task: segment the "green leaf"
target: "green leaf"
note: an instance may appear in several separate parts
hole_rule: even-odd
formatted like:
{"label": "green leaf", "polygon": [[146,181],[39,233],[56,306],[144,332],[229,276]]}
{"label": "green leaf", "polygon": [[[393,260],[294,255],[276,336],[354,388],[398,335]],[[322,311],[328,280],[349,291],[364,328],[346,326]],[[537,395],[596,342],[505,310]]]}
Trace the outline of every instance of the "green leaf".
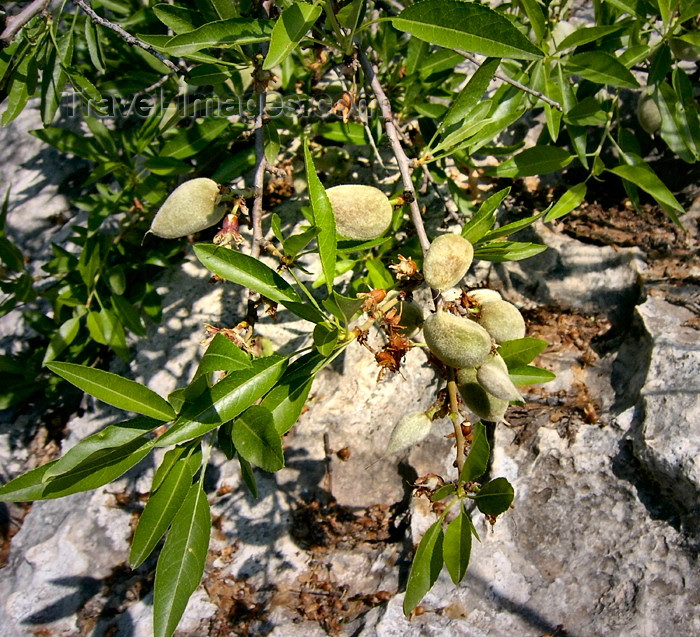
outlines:
{"label": "green leaf", "polygon": [[639,84],[632,73],[620,62],[610,54],[604,51],[596,50],[573,55],[566,64],[567,71],[594,82],[622,88],[638,88]]}
{"label": "green leaf", "polygon": [[338,341],[338,330],[336,326],[326,322],[323,322],[316,325],[313,332],[313,341],[316,348],[321,355],[327,357],[334,351]]}
{"label": "green leaf", "polygon": [[500,63],[500,58],[488,58],[483,61],[462,90],[452,103],[442,123],[442,127],[447,127],[462,121],[467,114],[479,101],[485,93]]}
{"label": "green leaf", "polygon": [[89,459],[93,463],[103,455],[111,453],[113,449],[129,444],[160,426],[161,422],[147,417],[140,416],[114,425],[109,425],[100,431],[87,437],[70,449],[59,459],[52,466],[44,475],[45,482],[58,476],[68,473]]}
{"label": "green leaf", "polygon": [[497,209],[508,195],[510,191],[510,186],[494,193],[485,200],[471,219],[466,223],[462,229],[461,235],[473,244],[479,241],[492,227],[495,221]]}
{"label": "green leaf", "polygon": [[194,248],[195,254],[205,267],[222,278],[251,289],[271,300],[282,304],[296,314],[314,322],[318,322],[325,319],[322,313],[312,307],[302,303],[300,297],[294,288],[278,274],[259,260],[239,252],[210,244],[196,244]]}
{"label": "green leaf", "polygon": [[439,519],[428,529],[419,544],[412,564],[407,583],[403,606],[403,611],[406,616],[417,606],[436,581],[442,568],[443,562],[443,554],[442,550],[443,540],[442,519]]}
{"label": "green leaf", "polygon": [[659,110],[661,118],[661,124],[659,134],[673,152],[686,162],[693,163],[696,159],[694,152],[694,144],[693,137],[687,127],[687,122],[677,96],[673,89],[664,81],[659,85],[658,89],[654,94],[654,100]]}
{"label": "green leaf", "polygon": [[173,419],[175,414],[172,408],[161,396],[137,382],[123,378],[113,373],[76,364],[63,362],[51,362],[46,365],[52,371],[82,390],[100,400],[117,408],[142,414],[159,420],[166,421]]}
{"label": "green leaf", "polygon": [[507,237],[530,226],[544,215],[545,211],[542,212],[533,216],[510,223],[500,227],[488,233],[482,237],[481,241],[488,242],[503,237]]}
{"label": "green leaf", "polygon": [[211,22],[192,31],[174,36],[163,45],[163,49],[168,53],[175,56],[187,56],[205,48],[213,47],[228,48],[232,45],[242,46],[243,45],[266,41],[272,30],[273,22],[269,20],[263,20],[248,18],[234,18],[234,19]]}
{"label": "green leaf", "polygon": [[[100,73],[105,73],[106,69],[102,49],[99,38],[98,26],[88,19],[85,19],[84,31],[90,59],[96,70]],[[65,66],[70,66],[71,61],[70,57],[64,61]]]}
{"label": "green leaf", "polygon": [[158,19],[176,34],[186,33],[194,30],[196,27],[192,19],[193,12],[189,9],[172,5],[162,3],[154,6],[153,11]]}
{"label": "green leaf", "polygon": [[263,64],[263,68],[268,70],[280,64],[289,56],[316,21],[322,12],[322,6],[318,4],[307,4],[303,2],[297,2],[284,9],[282,13],[275,23],[272,31],[268,53]]}
{"label": "green leaf", "polygon": [[76,316],[63,323],[51,338],[42,362],[42,366],[53,360],[73,342],[79,331],[81,316]]}
{"label": "green leaf", "polygon": [[652,196],[666,212],[669,216],[678,226],[683,227],[677,213],[684,213],[684,209],[670,191],[653,171],[653,170],[646,165],[623,165],[607,170],[634,184]]}
{"label": "green leaf", "polygon": [[475,497],[477,506],[481,512],[487,515],[497,516],[509,509],[514,497],[514,489],[507,479],[501,477],[493,480],[484,485]]}
{"label": "green leaf", "polygon": [[187,458],[180,458],[173,466],[165,478],[160,489],[151,495],[139,519],[138,525],[133,536],[129,560],[132,569],[136,569],[151,553],[170,525],[191,488],[193,475],[192,468]]}
{"label": "green leaf", "polygon": [[523,386],[540,384],[552,381],[556,378],[556,374],[548,370],[533,366],[518,366],[508,370],[512,382],[517,386]]}
{"label": "green leaf", "polygon": [[143,321],[137,309],[128,301],[122,296],[116,293],[110,299],[115,313],[120,323],[134,333],[140,336],[146,336],[146,329]]}
{"label": "green leaf", "polygon": [[363,304],[363,299],[347,297],[334,291],[331,296],[323,301],[324,308],[336,317],[340,322],[346,326],[350,323],[357,314]]}
{"label": "green leaf", "polygon": [[579,126],[604,126],[608,120],[608,114],[594,97],[589,96],[580,101],[570,110],[565,114],[564,118],[567,123]]}
{"label": "green leaf", "polygon": [[195,378],[204,374],[208,374],[217,371],[225,371],[229,372],[252,368],[250,357],[233,343],[222,333],[219,333],[215,335],[204,354],[195,374]]}
{"label": "green leaf", "polygon": [[210,511],[206,495],[200,483],[194,483],[174,520],[158,561],[155,578],[153,612],[155,637],[170,637],[175,631],[189,599],[199,584],[204,570],[210,537],[211,525]]}
{"label": "green leaf", "polygon": [[309,197],[313,212],[314,224],[320,231],[317,239],[320,259],[329,294],[331,293],[335,274],[336,252],[337,244],[335,218],[331,205],[325,190],[318,177],[308,146],[308,141],[304,145],[305,163],[309,193]]}
{"label": "green leaf", "polygon": [[222,135],[224,131],[228,128],[230,124],[226,118],[215,118],[206,120],[199,124],[187,129],[180,130],[174,135],[167,139],[160,152],[160,157],[171,157],[177,159],[185,159],[191,157],[205,149],[212,141]]}
{"label": "green leaf", "polygon": [[155,493],[163,483],[168,474],[172,468],[189,449],[189,445],[182,445],[169,450],[165,453],[161,462],[154,474],[151,485],[151,495]]}
{"label": "green leaf", "polygon": [[[42,97],[41,104],[42,122],[48,126],[52,121],[59,106],[64,87],[67,80],[67,75],[64,68],[71,65],[73,53],[73,31],[72,29],[59,39],[57,49],[53,49],[48,59],[47,68],[42,69]],[[92,25],[91,21],[86,21],[86,25]],[[88,38],[88,48],[92,42]]]}
{"label": "green leaf", "polygon": [[504,360],[509,369],[526,365],[532,361],[549,347],[546,341],[529,337],[507,341],[499,345],[498,352]]}
{"label": "green leaf", "polygon": [[221,84],[230,78],[230,72],[218,65],[212,64],[201,64],[193,68],[189,73],[187,77],[187,84],[194,86],[199,86],[216,85]]}
{"label": "green leaf", "polygon": [[8,126],[23,110],[31,96],[34,92],[38,74],[35,53],[36,50],[25,55],[19,64],[10,76],[6,110],[4,111],[0,120],[0,124],[4,127]]}
{"label": "green leaf", "polygon": [[561,51],[593,42],[603,37],[620,31],[629,25],[629,21],[624,21],[619,23],[611,25],[594,26],[586,27],[579,27],[572,33],[562,40],[556,48],[557,51]]}
{"label": "green leaf", "polygon": [[205,434],[227,421],[232,420],[269,391],[281,377],[287,366],[287,359],[273,356],[253,360],[250,369],[232,372],[225,377],[191,403],[187,405],[171,427],[155,444],[161,447],[187,441]]}
{"label": "green leaf", "polygon": [[547,249],[546,245],[521,242],[501,241],[496,241],[487,243],[475,247],[474,258],[495,262],[501,262],[514,261],[526,259],[536,255]]}
{"label": "green leaf", "polygon": [[474,424],[472,434],[472,443],[468,454],[465,460],[460,477],[460,481],[467,483],[476,480],[486,472],[487,467],[490,454],[490,447],[487,439],[485,426],[480,420]]}
{"label": "green leaf", "polygon": [[296,360],[289,366],[273,389],[262,399],[261,406],[269,410],[272,414],[274,425],[279,435],[283,435],[292,428],[300,416],[316,375],[331,360],[315,352],[310,352]]}
{"label": "green leaf", "polygon": [[585,199],[587,188],[586,183],[582,182],[572,187],[565,192],[551,209],[547,213],[544,218],[544,222],[550,222],[567,214],[579,206]]}
{"label": "green leaf", "polygon": [[113,481],[140,462],[153,448],[153,442],[144,438],[139,438],[120,447],[110,449],[106,452],[97,452],[66,473],[45,482],[44,475],[59,461],[54,461],[31,471],[13,480],[0,488],[0,501],[28,501],[54,499],[85,491],[93,490]]}
{"label": "green leaf", "polygon": [[471,526],[468,519],[468,515],[464,510],[462,501],[460,503],[460,511],[458,515],[448,526],[445,532],[443,546],[443,555],[445,564],[454,584],[457,585],[462,581],[467,571],[471,553],[472,541],[472,535]]}
{"label": "green leaf", "polygon": [[337,121],[335,122],[323,122],[317,126],[317,134],[329,140],[344,143],[360,146],[368,144],[369,140],[365,127],[361,124],[354,122],[347,122]]}
{"label": "green leaf", "polygon": [[450,131],[441,142],[429,150],[431,155],[436,155],[444,150],[447,155],[463,146],[466,140],[475,135],[486,126],[491,120],[486,117],[492,108],[492,103],[489,99],[478,103],[463,119],[461,125],[455,125],[455,129]]}
{"label": "green leaf", "polygon": [[272,414],[266,407],[253,405],[241,414],[233,423],[233,441],[239,456],[268,472],[276,472],[284,466],[284,457],[280,435],[275,428]]}
{"label": "green leaf", "polygon": [[456,0],[424,0],[406,8],[396,17],[392,19],[393,26],[398,30],[407,32],[427,42],[448,48],[461,50],[492,57],[535,60],[543,55],[509,20],[489,8],[474,3],[460,2]]}
{"label": "green leaf", "polygon": [[574,158],[564,149],[557,146],[534,146],[523,151],[498,166],[487,169],[487,174],[499,177],[520,177],[545,174],[559,171],[568,165]]}
{"label": "green leaf", "polygon": [[283,248],[286,255],[293,259],[308,246],[309,243],[320,233],[320,229],[315,226],[311,226],[302,232],[291,236],[283,241]]}
{"label": "green leaf", "polygon": [[456,494],[457,486],[453,483],[449,483],[437,489],[429,499],[433,502],[437,502],[442,500],[452,495]]}
{"label": "green leaf", "polygon": [[70,154],[94,161],[99,160],[101,153],[97,148],[94,140],[90,138],[86,138],[66,129],[51,127],[47,128],[29,131],[32,135],[45,142],[53,146],[64,153]]}
{"label": "green leaf", "polygon": [[252,467],[249,462],[239,455],[238,459],[241,470],[241,476],[244,483],[254,498],[258,499],[258,490],[257,485]]}
{"label": "green leaf", "polygon": [[337,252],[339,255],[365,251],[371,248],[382,245],[392,240],[392,237],[383,237],[367,241],[353,240],[343,240],[337,242]]}

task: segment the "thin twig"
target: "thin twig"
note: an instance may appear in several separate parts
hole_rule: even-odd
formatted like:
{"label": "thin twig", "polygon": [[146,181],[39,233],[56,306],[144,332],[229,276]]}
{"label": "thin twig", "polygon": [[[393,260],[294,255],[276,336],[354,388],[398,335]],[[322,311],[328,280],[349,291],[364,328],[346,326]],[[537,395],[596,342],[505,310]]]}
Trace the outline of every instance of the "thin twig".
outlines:
{"label": "thin twig", "polygon": [[416,231],[423,253],[427,252],[430,242],[425,231],[419,206],[415,196],[409,164],[409,160],[402,146],[389,101],[370,62],[362,48],[358,46],[357,50],[359,59],[366,77],[380,106],[384,122],[384,127],[388,137],[401,174],[404,190],[410,199],[409,207],[412,221]]}
{"label": "thin twig", "polygon": [[266,164],[264,149],[264,126],[263,122],[265,106],[265,93],[263,92],[258,94],[258,112],[256,116],[253,128],[254,132],[256,161],[253,186],[254,190],[254,197],[251,216],[253,234],[252,238],[251,255],[255,258],[259,257],[261,249],[261,242],[263,237],[262,226],[262,204],[264,180],[264,175]]}
{"label": "thin twig", "polygon": [[458,473],[461,477],[464,461],[465,440],[462,432],[459,414],[459,406],[457,396],[457,388],[454,369],[450,367],[448,369],[448,393],[450,404],[450,417],[453,423],[454,430],[457,448],[456,455]]}
{"label": "thin twig", "polygon": [[0,48],[7,48],[18,33],[30,20],[48,7],[50,0],[34,0],[15,16],[8,17],[4,29],[0,35]]}
{"label": "thin twig", "polygon": [[138,47],[149,53],[155,57],[175,73],[181,72],[178,66],[156,50],[150,45],[130,34],[118,25],[98,15],[91,6],[87,0],[72,0],[74,4],[82,9],[90,18],[94,23],[109,29],[116,33],[130,45]]}
{"label": "thin twig", "polygon": [[[531,88],[517,81],[510,78],[506,75],[498,71],[494,75],[495,78],[511,85],[539,99],[554,108],[560,111],[563,111],[561,104],[549,98],[541,92]],[[459,50],[455,51],[464,56],[468,60],[478,66],[480,64],[477,58],[472,54]]]}

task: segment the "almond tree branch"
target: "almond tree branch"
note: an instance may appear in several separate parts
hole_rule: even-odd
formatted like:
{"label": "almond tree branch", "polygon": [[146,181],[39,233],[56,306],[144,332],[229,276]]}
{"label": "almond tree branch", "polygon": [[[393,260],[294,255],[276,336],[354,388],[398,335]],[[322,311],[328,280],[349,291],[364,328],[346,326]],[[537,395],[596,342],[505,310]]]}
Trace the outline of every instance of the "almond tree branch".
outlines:
{"label": "almond tree branch", "polygon": [[264,125],[263,121],[265,108],[265,93],[263,92],[258,94],[258,110],[253,127],[254,133],[256,162],[253,181],[254,197],[251,215],[252,228],[253,232],[252,238],[251,255],[255,258],[259,258],[263,236],[262,227],[262,210],[264,178],[264,174],[266,166],[266,162],[264,150]]}
{"label": "almond tree branch", "polygon": [[4,48],[10,45],[11,42],[18,33],[30,20],[48,7],[50,0],[34,0],[16,15],[8,17],[5,24],[5,28],[0,35],[0,48]]}
{"label": "almond tree branch", "polygon": [[82,9],[90,18],[94,23],[109,29],[116,33],[130,45],[138,47],[149,53],[155,57],[175,73],[180,71],[177,65],[156,50],[150,45],[133,36],[118,25],[98,15],[91,6],[88,0],[72,0],[74,4]]}
{"label": "almond tree branch", "polygon": [[411,177],[410,162],[401,144],[399,133],[395,123],[389,100],[384,91],[373,67],[362,48],[358,45],[357,50],[358,58],[368,81],[379,104],[384,121],[384,126],[400,171],[405,193],[410,200],[409,206],[411,219],[416,231],[423,253],[427,252],[430,242],[425,231],[419,206],[417,202]]}

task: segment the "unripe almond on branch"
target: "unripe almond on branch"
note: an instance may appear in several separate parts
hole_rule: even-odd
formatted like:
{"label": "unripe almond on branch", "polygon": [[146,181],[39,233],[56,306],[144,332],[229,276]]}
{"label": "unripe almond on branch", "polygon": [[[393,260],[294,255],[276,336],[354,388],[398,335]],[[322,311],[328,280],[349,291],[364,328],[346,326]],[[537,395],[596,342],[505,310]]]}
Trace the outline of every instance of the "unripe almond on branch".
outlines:
{"label": "unripe almond on branch", "polygon": [[523,398],[510,378],[507,366],[502,357],[497,353],[488,355],[486,360],[479,367],[476,373],[476,378],[481,387],[489,393],[497,398],[511,402],[524,402]]}
{"label": "unripe almond on branch", "polygon": [[661,116],[659,108],[651,95],[646,94],[639,98],[637,109],[637,118],[642,128],[650,135],[654,134],[661,126]]}
{"label": "unripe almond on branch", "polygon": [[477,379],[477,370],[473,368],[458,369],[456,377],[458,389],[465,405],[475,414],[482,419],[493,422],[498,422],[502,421],[509,404],[509,401],[498,398],[487,392],[479,383]]}
{"label": "unripe almond on branch", "polygon": [[423,332],[426,343],[433,354],[441,361],[447,365],[457,368],[466,367],[475,367],[483,362],[491,351],[491,338],[486,330],[469,319],[456,316],[441,309],[426,318],[423,327]]}
{"label": "unripe almond on branch", "polygon": [[359,240],[368,240],[380,237],[388,228],[391,223],[393,212],[392,206],[387,196],[380,190],[371,186],[361,185],[339,185],[326,190],[334,213],[337,231],[340,236],[350,239]]}
{"label": "unripe almond on branch", "polygon": [[182,237],[202,230],[217,224],[223,217],[226,211],[225,206],[218,206],[219,196],[219,185],[209,178],[196,178],[185,182],[179,186],[170,194],[161,207],[152,222],[150,232],[162,238],[171,239]]}
{"label": "unripe almond on branch", "polygon": [[472,244],[466,239],[460,235],[452,234],[445,234],[435,238],[430,245],[425,257],[423,268],[424,279],[430,288],[441,292],[456,285],[466,274],[472,262],[474,253]]}
{"label": "unripe almond on branch", "polygon": [[500,293],[495,290],[484,288],[478,289],[470,290],[467,294],[471,299],[479,304],[485,303],[489,301],[502,300]]}
{"label": "unripe almond on branch", "polygon": [[524,320],[518,309],[512,304],[506,301],[500,300],[495,300],[486,302],[481,305],[480,312],[476,320],[490,335],[498,344],[506,341],[523,338],[526,332],[526,328]]}
{"label": "unripe almond on branch", "polygon": [[385,453],[390,454],[413,445],[421,441],[429,434],[432,423],[431,419],[423,412],[413,412],[405,415],[393,429],[387,449]]}

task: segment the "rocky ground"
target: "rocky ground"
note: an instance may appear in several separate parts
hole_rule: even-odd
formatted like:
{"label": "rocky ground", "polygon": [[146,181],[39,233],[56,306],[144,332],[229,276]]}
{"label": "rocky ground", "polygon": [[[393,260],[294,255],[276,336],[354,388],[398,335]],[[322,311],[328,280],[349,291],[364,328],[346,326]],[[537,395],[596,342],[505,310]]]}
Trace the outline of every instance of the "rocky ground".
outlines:
{"label": "rocky ground", "polygon": [[[497,432],[492,474],[506,476],[516,488],[515,506],[492,526],[476,515],[481,542],[475,544],[469,574],[457,589],[444,572],[412,620],[404,619],[401,608],[412,548],[434,517],[425,498],[412,498],[412,482],[430,472],[451,476],[453,457],[446,422],[438,422],[430,438],[403,455],[381,457],[390,429],[404,413],[427,407],[439,380],[419,349],[410,350],[403,372],[378,382],[374,357],[361,347],[351,347],[316,382],[306,412],[286,439],[286,468],[274,475],[259,473],[260,497],[255,501],[241,484],[237,465],[215,454],[206,478],[214,526],[204,581],[191,600],[177,635],[363,636],[573,636],[688,637],[700,634],[700,572],[698,568],[700,493],[700,267],[696,230],[700,203],[688,197],[687,234],[677,231],[657,209],[649,206],[641,213],[592,201],[553,227],[537,226],[530,237],[551,247],[536,258],[504,267],[478,264],[471,281],[487,281],[524,310],[529,334],[552,343],[538,363],[558,373],[556,382],[528,390],[525,408],[512,408]],[[127,563],[129,540],[149,487],[153,466],[147,462],[104,489],[59,500],[0,507],[0,635],[4,636],[150,636],[154,559],[132,572]],[[211,286],[208,273],[192,259],[158,283],[165,294],[164,322],[133,346],[133,365],[115,364],[114,371],[130,374],[163,395],[182,384],[201,354],[202,324],[232,325],[240,319],[243,298],[232,286]],[[27,153],[3,164],[3,184],[14,183],[9,220],[15,237],[34,240],[38,248],[59,230],[46,219],[69,208],[58,188],[70,171],[52,179],[50,150],[37,162],[37,149],[16,131],[38,125],[27,113],[0,141],[7,154],[18,145]],[[0,425],[0,457],[5,480],[59,453],[48,425],[22,413],[5,415]],[[87,399],[84,413],[68,421],[60,447],[63,452],[83,437],[118,419],[118,412]],[[304,326],[281,312],[278,324],[262,324],[261,331],[285,353],[299,348]],[[2,335],[15,335],[17,316],[3,319]]]}

